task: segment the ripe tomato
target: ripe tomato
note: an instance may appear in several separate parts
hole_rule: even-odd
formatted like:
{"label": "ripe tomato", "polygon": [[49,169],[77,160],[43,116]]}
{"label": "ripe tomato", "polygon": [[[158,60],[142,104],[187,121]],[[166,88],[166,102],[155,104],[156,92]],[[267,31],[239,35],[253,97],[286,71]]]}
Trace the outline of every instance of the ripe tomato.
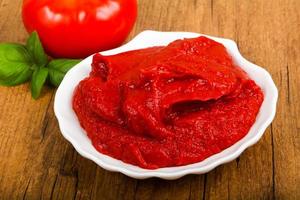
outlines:
{"label": "ripe tomato", "polygon": [[24,0],[23,3],[22,15],[24,24],[28,32],[37,31],[47,53],[54,57],[77,58],[82,58],[97,52],[113,48],[118,46],[123,43],[133,27],[137,13],[137,4],[136,0]]}

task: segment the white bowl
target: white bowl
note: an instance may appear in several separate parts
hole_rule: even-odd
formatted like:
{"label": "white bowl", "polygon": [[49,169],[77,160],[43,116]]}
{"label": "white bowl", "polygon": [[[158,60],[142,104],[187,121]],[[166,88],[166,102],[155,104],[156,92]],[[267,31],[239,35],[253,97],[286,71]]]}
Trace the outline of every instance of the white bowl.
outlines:
{"label": "white bowl", "polygon": [[[66,75],[56,93],[54,107],[55,114],[58,120],[61,132],[66,139],[72,144],[79,154],[93,161],[106,170],[120,172],[128,176],[139,179],[143,179],[153,177],[159,177],[165,179],[176,179],[188,174],[203,174],[213,169],[217,166],[231,161],[238,157],[245,149],[254,144],[261,138],[265,130],[272,121],[275,115],[276,109],[276,104],[278,96],[278,91],[269,73],[264,69],[248,61],[242,57],[234,41],[228,39],[206,36],[224,45],[236,64],[240,66],[261,88],[264,94],[264,99],[255,123],[253,125],[247,135],[242,139],[230,147],[200,162],[183,166],[175,167],[161,168],[153,170],[149,170],[128,164],[100,153],[94,148],[90,140],[87,136],[85,132],[81,127],[77,118],[72,108],[72,98],[74,89],[81,80],[88,76],[91,69],[92,56],[85,59],[70,70]],[[100,53],[106,55],[111,55],[131,50],[154,46],[166,45],[177,39],[198,37],[203,34],[184,32],[167,32],[143,31],[128,43],[118,48]]]}

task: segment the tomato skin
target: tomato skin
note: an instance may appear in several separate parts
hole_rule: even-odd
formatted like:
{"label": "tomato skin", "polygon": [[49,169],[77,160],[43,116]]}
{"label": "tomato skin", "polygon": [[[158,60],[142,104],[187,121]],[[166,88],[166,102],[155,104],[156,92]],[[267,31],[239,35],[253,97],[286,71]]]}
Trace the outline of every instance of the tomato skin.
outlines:
{"label": "tomato skin", "polygon": [[23,0],[22,14],[24,25],[29,33],[35,30],[38,32],[45,49],[48,54],[54,57],[77,58],[83,58],[97,52],[117,47],[122,44],[132,29],[136,19],[137,13],[137,4],[136,0]]}

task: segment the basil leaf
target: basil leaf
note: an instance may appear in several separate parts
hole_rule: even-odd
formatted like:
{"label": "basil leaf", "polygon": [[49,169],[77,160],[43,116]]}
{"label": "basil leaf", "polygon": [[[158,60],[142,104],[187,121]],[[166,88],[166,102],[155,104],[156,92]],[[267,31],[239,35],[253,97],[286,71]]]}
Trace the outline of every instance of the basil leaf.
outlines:
{"label": "basil leaf", "polygon": [[50,81],[53,85],[58,87],[63,79],[66,73],[74,66],[80,62],[80,60],[66,59],[57,59],[49,62],[48,66],[47,66],[49,70],[49,75]]}
{"label": "basil leaf", "polygon": [[29,52],[32,56],[36,64],[36,65],[41,66],[45,66],[48,62],[48,58],[44,51],[43,47],[40,40],[37,32],[35,30],[34,33],[33,31],[27,41],[26,48],[27,48]]}
{"label": "basil leaf", "polygon": [[0,85],[11,86],[13,86],[21,84],[27,81],[28,81],[31,76],[33,63],[29,53],[28,52],[24,45],[17,44],[3,43],[1,44],[0,45]]}
{"label": "basil leaf", "polygon": [[46,81],[48,76],[48,69],[44,67],[39,67],[41,68],[36,69],[33,73],[31,81],[31,93],[33,98],[36,99],[39,97],[41,92],[42,88]]}

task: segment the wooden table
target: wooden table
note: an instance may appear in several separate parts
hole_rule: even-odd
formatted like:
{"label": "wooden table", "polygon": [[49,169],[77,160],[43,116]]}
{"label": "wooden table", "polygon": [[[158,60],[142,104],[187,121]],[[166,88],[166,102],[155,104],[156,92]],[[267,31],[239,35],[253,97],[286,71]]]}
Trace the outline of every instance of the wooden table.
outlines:
{"label": "wooden table", "polygon": [[[251,61],[266,68],[272,75],[279,89],[280,96],[275,120],[258,143],[244,152],[239,158],[204,175],[189,175],[175,181],[167,181],[158,179],[136,180],[117,173],[108,172],[102,169],[92,162],[80,156],[68,142],[61,136],[53,110],[53,101],[55,89],[46,87],[41,98],[36,101],[31,98],[28,84],[12,88],[0,87],[0,199],[50,199],[172,199],[300,199],[300,40],[300,0],[294,0],[188,0],[140,0],[138,20],[130,38],[143,30],[148,29],[167,31],[190,31],[230,38],[236,41],[243,55]],[[21,7],[21,0],[0,0],[0,41],[25,42],[27,35],[22,25],[20,13]]]}

